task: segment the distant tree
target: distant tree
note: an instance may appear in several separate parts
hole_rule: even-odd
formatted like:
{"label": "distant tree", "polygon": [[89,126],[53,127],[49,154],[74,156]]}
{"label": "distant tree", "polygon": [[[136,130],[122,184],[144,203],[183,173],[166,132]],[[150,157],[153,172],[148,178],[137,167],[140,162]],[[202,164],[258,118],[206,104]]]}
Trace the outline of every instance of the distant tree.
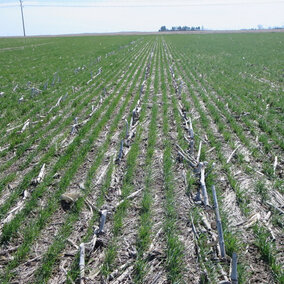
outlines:
{"label": "distant tree", "polygon": [[167,31],[167,30],[166,26],[162,26],[159,31],[162,32]]}
{"label": "distant tree", "polygon": [[196,27],[192,26],[193,27],[185,26],[171,26],[173,27],[169,30],[165,27],[167,26],[162,26],[159,31],[194,31],[203,29],[203,25],[202,28],[199,26]]}

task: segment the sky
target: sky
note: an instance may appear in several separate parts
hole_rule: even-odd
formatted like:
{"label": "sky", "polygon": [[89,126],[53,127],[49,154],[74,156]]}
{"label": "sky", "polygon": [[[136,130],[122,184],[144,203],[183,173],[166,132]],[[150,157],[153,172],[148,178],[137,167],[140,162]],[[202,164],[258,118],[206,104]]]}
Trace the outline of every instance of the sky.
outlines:
{"label": "sky", "polygon": [[[59,1],[51,0],[41,1],[29,0],[23,0],[23,8],[26,32],[27,35],[48,35],[80,33],[92,33],[130,31],[158,31],[161,26],[166,25],[169,29],[173,26],[202,26],[206,29],[221,30],[231,30],[255,28],[261,25],[265,28],[277,26],[284,26],[284,0],[249,0],[245,1],[241,0],[178,0],[174,1],[154,0],[92,0],[87,1],[63,0]],[[11,0],[0,0],[0,36],[19,36],[23,35],[21,13],[19,1]]]}

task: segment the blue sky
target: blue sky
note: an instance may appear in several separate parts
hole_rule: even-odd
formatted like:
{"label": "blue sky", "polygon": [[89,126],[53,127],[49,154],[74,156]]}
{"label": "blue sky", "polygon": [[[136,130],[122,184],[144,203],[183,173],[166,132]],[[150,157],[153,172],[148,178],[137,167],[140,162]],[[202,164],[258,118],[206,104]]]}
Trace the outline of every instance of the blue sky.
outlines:
{"label": "blue sky", "polygon": [[[266,27],[273,26],[284,26],[284,0],[250,0],[246,1],[240,0],[179,0],[175,1],[153,0],[105,0],[87,1],[63,0],[59,1],[51,0],[47,1],[24,0],[24,11],[27,35],[63,34],[76,33],[108,32],[131,31],[157,31],[163,24],[168,27],[181,25],[194,26],[203,26],[208,29],[232,29],[255,28],[259,25]],[[11,36],[22,35],[21,15],[19,5],[19,1],[11,0],[0,0],[0,36]]]}

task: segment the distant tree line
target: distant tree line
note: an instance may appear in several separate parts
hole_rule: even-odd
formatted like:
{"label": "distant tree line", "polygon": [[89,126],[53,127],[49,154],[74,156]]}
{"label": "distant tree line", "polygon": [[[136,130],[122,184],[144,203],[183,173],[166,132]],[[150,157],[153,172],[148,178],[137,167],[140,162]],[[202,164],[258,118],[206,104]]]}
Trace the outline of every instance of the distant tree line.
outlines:
{"label": "distant tree line", "polygon": [[264,27],[263,25],[259,24],[258,26],[257,24],[257,29],[261,30],[262,29],[270,29],[268,30],[273,29],[284,29],[284,25],[282,26],[278,26],[270,27],[272,26]]}
{"label": "distant tree line", "polygon": [[166,26],[162,26],[159,31],[159,32],[172,31],[197,31],[201,30],[201,27],[199,26],[196,27],[192,26],[193,27],[185,26],[174,26],[170,29],[166,29],[168,28]]}

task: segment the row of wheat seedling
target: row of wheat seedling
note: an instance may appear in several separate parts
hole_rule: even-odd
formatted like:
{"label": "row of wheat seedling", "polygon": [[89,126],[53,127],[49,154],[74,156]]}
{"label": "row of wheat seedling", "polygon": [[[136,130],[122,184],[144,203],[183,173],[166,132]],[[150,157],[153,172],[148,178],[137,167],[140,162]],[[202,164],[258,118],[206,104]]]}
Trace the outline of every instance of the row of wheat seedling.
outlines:
{"label": "row of wheat seedling", "polygon": [[182,243],[178,237],[178,233],[179,229],[177,225],[177,209],[175,203],[174,177],[173,172],[172,147],[169,135],[170,126],[169,125],[169,113],[170,111],[168,99],[169,94],[165,74],[167,74],[167,68],[166,57],[163,49],[162,48],[161,67],[161,85],[163,104],[163,134],[164,138],[163,167],[165,197],[165,212],[164,229],[166,241],[166,267],[169,281],[175,283],[181,281],[183,277],[184,267],[184,248]]}
{"label": "row of wheat seedling", "polygon": [[144,278],[147,271],[147,262],[145,254],[151,242],[152,216],[152,208],[153,198],[152,194],[153,186],[153,157],[155,149],[157,137],[157,119],[158,111],[157,98],[158,86],[159,82],[158,80],[160,56],[160,43],[157,49],[157,51],[155,68],[153,96],[153,104],[151,114],[151,119],[149,127],[147,147],[144,167],[145,175],[143,195],[141,203],[140,216],[140,221],[137,238],[136,244],[137,252],[137,257],[134,268],[135,274],[135,283],[143,283]]}
{"label": "row of wheat seedling", "polygon": [[[33,195],[37,192],[45,191],[45,186],[48,185],[53,178],[54,174],[64,167],[69,160],[73,155],[76,148],[80,143],[81,140],[88,131],[92,125],[92,122],[96,120],[102,114],[105,107],[111,102],[112,98],[110,95],[102,104],[102,107],[97,110],[87,123],[80,130],[77,137],[73,141],[73,143],[69,145],[65,151],[66,155],[60,157],[54,166],[53,171],[45,178],[50,181],[45,183],[45,179],[39,187],[39,191],[34,189]],[[1,215],[4,216],[15,202],[22,192],[28,189],[32,179],[39,170],[41,165],[48,162],[55,153],[55,144],[44,156],[42,159],[42,164],[36,168],[26,175],[23,181],[12,193],[6,201],[0,208]],[[5,232],[11,231],[11,229],[5,229],[6,225],[5,225],[3,230],[2,239],[5,239]],[[123,83],[121,80],[114,91],[114,94]],[[21,211],[21,213],[28,214],[27,209]],[[14,230],[16,230],[17,226],[12,226],[10,225],[6,227],[14,227]],[[130,72],[130,77],[135,71],[134,67],[131,74]],[[35,205],[30,205],[32,206],[28,208],[33,208]],[[16,218],[12,222],[12,223],[16,222]],[[22,219],[24,216],[19,219]],[[43,194],[41,193],[39,196]]]}
{"label": "row of wheat seedling", "polygon": [[[201,281],[205,281],[206,278],[213,282],[217,281],[218,276],[217,271],[226,279],[228,279],[222,267],[218,263],[211,262],[207,257],[212,254],[211,246],[208,246],[208,240],[214,238],[214,233],[212,233],[212,229],[209,224],[206,216],[212,216],[209,212],[204,214],[198,205],[192,209],[191,215],[192,229],[194,235],[195,241],[195,246],[197,250],[197,255],[200,265],[201,269],[206,273],[201,275]],[[186,128],[186,137],[190,131],[189,137],[184,140],[184,135],[178,135],[179,144],[184,145],[184,149],[187,145],[189,149],[191,157],[193,157],[193,152],[194,148],[192,146],[194,143],[195,138],[193,132],[192,126],[188,126],[189,123],[186,114],[189,110],[182,106],[183,102],[181,99],[181,91],[176,82],[175,78],[175,74],[172,65],[170,68],[177,97],[172,96],[172,101],[174,109],[174,115],[176,123],[178,130],[182,132],[182,123],[180,116],[186,121],[185,130]],[[193,194],[192,189],[196,183],[195,179],[191,171],[188,170],[186,180],[187,190],[190,190],[186,193],[193,198]],[[197,233],[195,227],[196,225],[200,226],[200,223],[204,223],[206,228],[208,227],[210,229],[205,233]],[[204,151],[200,152],[201,148],[196,156],[198,156],[196,162],[193,158],[192,162],[198,166],[199,160],[204,160],[205,156]],[[211,172],[209,165],[209,170],[207,175],[206,182],[207,187],[212,185],[213,177],[210,178]],[[183,108],[181,109],[177,106],[177,100],[179,100],[179,106]],[[187,150],[180,149],[184,154]],[[199,204],[198,200],[195,197],[196,204]],[[197,192],[201,191],[198,187]],[[170,81],[170,76],[167,80]],[[211,179],[211,184],[208,183]],[[201,228],[201,232],[203,231]],[[195,173],[196,176],[196,170]]]}
{"label": "row of wheat seedling", "polygon": [[[116,123],[112,126],[105,142],[101,150],[99,155],[99,159],[93,164],[89,172],[88,171],[87,179],[85,183],[85,188],[86,186],[88,192],[90,192],[90,188],[92,184],[93,177],[101,162],[105,152],[117,127],[118,122],[121,118],[122,115],[125,111],[125,107],[120,108],[120,115],[116,119]],[[95,211],[93,216],[89,223],[89,228],[84,239],[84,244],[86,240],[90,239],[91,236],[91,240],[88,244],[93,243],[92,247],[88,248],[87,255],[87,260],[93,252],[97,237],[102,233],[103,227],[101,227],[105,225],[100,225],[100,230],[95,229],[93,232],[92,226],[98,217],[98,211]],[[114,165],[112,160],[107,168],[109,168],[107,172],[103,187],[101,193],[96,201],[96,208],[101,208],[105,201],[105,196],[108,192],[108,188],[111,184],[112,174],[115,169]],[[69,273],[69,280],[72,278],[76,279],[80,272],[78,265],[78,255],[73,262],[72,269]],[[137,94],[134,100],[130,109],[133,109],[135,104],[137,104],[138,96]],[[105,214],[105,219],[107,212],[103,212],[107,210],[102,210],[100,214]],[[134,82],[130,91],[134,88]],[[38,274],[41,275],[41,273]]]}
{"label": "row of wheat seedling", "polygon": [[[58,206],[58,200],[60,196],[66,189],[81,163],[82,163],[92,144],[98,136],[104,126],[112,116],[112,114],[121,98],[126,88],[125,85],[112,102],[108,99],[102,104],[106,106],[108,104],[110,105],[104,115],[91,132],[91,123],[101,114],[102,108],[98,111],[86,125],[86,126],[81,129],[73,144],[70,145],[66,155],[61,157],[51,172],[46,178],[44,182],[33,192],[30,200],[25,204],[25,208],[3,229],[2,242],[7,242],[17,230],[18,227],[31,210],[34,210],[37,205],[38,198],[43,195],[48,185],[52,180],[55,173],[59,170],[61,166],[66,164],[69,160],[76,146],[80,145],[79,143],[86,133],[90,133],[88,140],[80,147],[75,157],[73,157],[73,161],[66,171],[65,175],[61,179],[58,185],[58,189],[49,200],[47,206],[39,212],[39,217],[32,229],[27,226],[24,236],[24,242],[17,252],[17,257],[12,261],[6,269],[9,270],[17,265],[18,261],[23,258],[29,248],[31,243],[39,233],[50,216],[51,216]],[[132,94],[128,94],[126,98],[129,100]],[[132,74],[135,73],[133,69]],[[136,75],[136,81],[138,76]]]}
{"label": "row of wheat seedling", "polygon": [[[217,110],[214,104],[209,103],[208,97],[204,93],[202,89],[198,88],[198,85],[196,88],[201,96],[205,104],[207,105],[210,112],[213,118],[215,123],[217,123],[218,129],[223,135],[224,139],[232,144],[232,147],[235,147],[235,150],[237,150],[232,139],[231,130],[227,126],[225,130],[225,125],[222,121],[224,120],[222,119],[221,119],[219,114],[220,112],[224,113],[221,109]],[[251,167],[247,166],[243,163],[245,159],[241,158],[241,154],[238,155],[239,159],[238,158],[239,162],[244,164],[245,168],[245,171],[250,174],[252,171]],[[242,133],[241,127],[239,126],[234,122],[233,125],[236,125],[232,128],[239,130],[234,132],[238,133],[238,132]],[[281,181],[280,183],[278,179],[274,183],[276,187],[281,186]],[[256,153],[257,149],[258,148],[253,148],[253,150],[250,146],[249,149],[253,152],[251,153]],[[229,122],[232,121],[228,116],[228,113],[226,116]],[[195,78],[191,78],[194,85],[195,83]],[[248,143],[245,143],[250,145],[249,140],[245,139]],[[244,135],[238,135],[238,137],[242,137]],[[189,71],[191,75],[192,70],[187,70]],[[264,173],[265,171],[265,165],[264,168]],[[186,67],[185,66],[183,65],[185,69]]]}
{"label": "row of wheat seedling", "polygon": [[[265,178],[261,177],[255,186],[256,188],[256,193],[260,195],[261,203],[268,205],[270,204],[266,202],[270,199],[268,187],[264,183],[266,177],[272,180],[272,185],[275,190],[284,191],[281,188],[284,182],[275,174],[275,170],[277,165],[277,157],[273,156],[274,164],[270,157],[266,158],[266,156],[264,153],[260,154],[261,150],[252,145],[248,139],[245,140],[249,143],[244,143],[250,151],[254,157],[261,158],[263,162],[262,165],[262,171],[265,175]],[[225,129],[222,119],[220,119],[219,112],[223,113],[226,117],[231,126],[231,121],[230,114],[224,110],[224,106],[219,99],[214,99],[214,103],[218,106],[218,109],[212,104],[208,101],[208,97],[200,90],[199,90],[204,102],[204,103],[208,103],[208,108],[213,118],[215,123],[217,123],[218,129],[223,135],[225,138],[228,137],[229,141],[233,146],[231,146],[235,148],[233,154],[237,151],[239,146],[233,144],[232,138],[230,134],[230,128]],[[241,153],[237,155],[237,159],[238,163],[242,165],[246,173],[250,174],[254,171],[250,166],[244,163],[244,158]],[[280,219],[276,216],[279,216],[279,212],[273,209],[274,213],[273,215],[276,219]],[[234,122],[235,128],[241,129],[243,125],[239,125]],[[238,135],[239,139],[242,135]],[[258,174],[263,174],[258,171]],[[244,139],[240,139],[241,141]]]}
{"label": "row of wheat seedling", "polygon": [[[1,105],[6,112],[4,124],[8,124],[11,121],[15,121],[15,117],[14,112],[16,107],[18,109],[17,120],[21,119],[23,122],[35,115],[31,114],[41,113],[45,109],[47,110],[52,101],[59,98],[60,93],[64,94],[71,87],[69,83],[79,84],[84,81],[86,77],[93,68],[97,69],[97,66],[93,64],[87,64],[86,56],[90,62],[94,61],[99,62],[94,58],[102,54],[102,50],[99,51],[90,49],[88,51],[88,56],[85,55],[83,59],[84,63],[80,63],[81,59],[78,58],[80,54],[76,49],[68,49],[68,53],[71,53],[69,57],[65,51],[64,56],[64,60],[54,61],[50,53],[45,53],[41,48],[39,51],[32,55],[32,68],[28,68],[31,66],[30,62],[24,66],[25,70],[25,76],[22,76],[22,70],[17,64],[10,66],[9,71],[11,73],[11,67],[15,67],[14,78],[10,81],[17,85],[13,88],[13,92],[7,91],[4,95],[5,99]],[[45,66],[44,73],[37,72],[35,80],[41,82],[40,86],[37,87],[30,81],[26,84],[22,82],[23,78],[31,76],[28,80],[33,80],[34,67],[40,69],[42,65]],[[41,77],[48,73],[47,77],[52,76],[51,89],[47,88],[47,84],[41,83],[47,80]],[[72,69],[79,65],[85,64],[80,69],[85,71],[75,75]],[[21,57],[19,57],[22,61],[26,59],[27,54],[24,51]],[[66,46],[62,46],[62,50],[57,52],[62,53],[66,48]],[[17,98],[17,96],[22,96],[19,104]],[[24,116],[19,115],[19,111],[23,113]],[[13,57],[14,61],[18,57]],[[17,76],[19,71],[21,76]],[[54,42],[57,48],[57,42]],[[107,50],[111,47],[107,46]],[[45,61],[49,61],[47,65]],[[61,84],[57,84],[59,80]],[[41,53],[45,54],[43,57]],[[65,59],[68,63],[66,65]],[[53,63],[57,66],[55,67],[52,63]],[[11,84],[7,84],[8,87]]]}
{"label": "row of wheat seedling", "polygon": [[[261,84],[259,84],[231,79],[235,77],[229,76],[227,71],[222,74],[216,71],[216,74],[209,74],[205,68],[204,64],[198,64],[198,71],[204,74],[199,79],[201,82],[210,84],[210,88],[216,91],[214,95],[218,94],[216,104],[222,107],[222,113],[229,112],[230,118],[226,116],[230,122],[230,124],[235,115],[240,123],[241,122],[250,132],[253,136],[259,138],[259,142],[263,143],[265,152],[269,154],[273,151],[273,148],[279,146],[283,149],[283,139],[280,138],[283,136],[283,130],[279,128],[279,118],[281,121],[281,117],[276,111],[274,125],[271,125],[274,110],[273,109],[274,104],[276,104],[277,98],[271,89],[265,90],[257,90]],[[262,92],[267,93],[267,97],[263,98]],[[223,68],[227,68],[225,64]],[[197,72],[193,70],[194,74]],[[254,153],[256,156],[257,152]],[[257,136],[259,132],[259,137]]]}
{"label": "row of wheat seedling", "polygon": [[[253,145],[254,143],[248,138],[246,133],[242,130],[245,126],[250,129],[250,133],[254,135],[256,134],[256,125],[249,121],[247,115],[240,114],[242,121],[236,120],[233,114],[234,112],[227,109],[226,105],[236,107],[240,107],[234,99],[225,97],[222,92],[219,93],[218,97],[212,94],[210,97],[213,101],[215,105],[211,104],[210,112],[215,114],[214,120],[220,119],[219,113],[221,112],[226,120],[230,125],[232,129],[236,134],[239,138],[242,143],[249,149],[252,154],[254,158],[261,158],[263,161],[263,172],[267,177],[272,178],[278,178],[275,174],[274,164],[275,158],[275,153],[273,156],[273,149],[270,136],[269,137],[265,134],[261,134],[259,137],[259,141],[265,146],[263,148],[265,153],[262,152],[260,148]],[[205,100],[209,100],[202,90],[200,93],[203,95]],[[241,161],[242,157],[243,156],[239,155]],[[251,171],[249,167],[247,171]],[[216,106],[218,109],[217,111]]]}
{"label": "row of wheat seedling", "polygon": [[147,110],[146,106],[149,98],[149,90],[151,79],[150,77],[153,71],[154,66],[153,62],[153,58],[151,54],[146,70],[144,78],[146,81],[147,87],[145,91],[145,96],[142,107],[141,112],[139,116],[139,124],[138,124],[134,140],[128,153],[127,156],[125,168],[125,174],[122,180],[121,191],[121,198],[122,202],[119,202],[119,205],[116,209],[113,218],[113,224],[111,232],[112,235],[109,247],[108,247],[106,252],[104,261],[101,272],[104,277],[109,277],[110,273],[114,270],[114,263],[116,258],[118,245],[118,238],[122,231],[123,221],[126,215],[128,209],[130,205],[130,201],[126,199],[132,194],[134,188],[133,181],[135,177],[135,172],[137,165],[137,159],[141,149],[142,134],[144,130],[142,124],[145,119]]}
{"label": "row of wheat seedling", "polygon": [[[263,81],[271,83],[270,79],[254,80],[259,75],[256,73],[266,70],[261,76],[266,76],[273,69],[279,70],[280,66],[272,62],[273,57],[271,53],[260,57],[259,46],[257,50],[253,47],[253,50],[246,45],[246,49],[237,48],[236,45],[226,46],[224,41],[224,49],[230,54],[230,58],[222,55],[217,52],[214,57],[205,57],[201,58],[192,51],[190,55],[190,63],[197,67],[202,74],[198,74],[200,80],[209,82],[211,86],[215,89],[218,94],[221,94],[220,99],[225,99],[228,103],[228,108],[234,110],[234,113],[241,115],[240,119],[253,126],[252,130],[255,134],[258,129],[265,128],[268,135],[278,137],[281,132],[283,134],[283,130],[278,131],[279,127],[278,122],[284,118],[279,115],[281,112],[281,96],[275,95],[281,92],[281,84],[277,85],[271,84],[266,87]],[[208,52],[208,46],[199,46],[204,53]],[[258,62],[262,59],[265,66],[261,66]],[[214,69],[214,72],[209,72],[208,65]],[[246,57],[241,58],[240,53],[246,53]],[[254,64],[250,64],[246,61],[255,60]],[[269,44],[276,44],[277,41],[270,41]],[[245,43],[252,43],[252,38]],[[237,42],[241,45],[245,42]],[[259,121],[258,125],[253,121]],[[279,83],[281,79],[278,75]],[[277,34],[272,36],[276,38]],[[193,49],[197,47],[191,46]],[[275,54],[277,49],[274,49]],[[249,78],[245,75],[250,75]],[[183,44],[183,51],[185,49]],[[266,121],[264,122],[264,116]]]}
{"label": "row of wheat seedling", "polygon": [[[265,138],[266,134],[275,144],[280,146],[283,151],[284,148],[283,139],[283,129],[278,126],[279,120],[281,120],[281,116],[279,117],[279,112],[274,110],[274,106],[276,99],[274,96],[281,91],[273,91],[268,88],[263,88],[259,82],[245,81],[236,82],[236,80],[232,80],[228,75],[220,81],[220,76],[216,76],[215,78],[208,78],[213,87],[217,88],[216,84],[213,83],[217,80],[221,83],[218,87],[218,93],[227,101],[231,101],[227,104],[234,113],[237,109],[235,103],[238,102],[238,107],[249,115],[241,115],[240,120],[244,122],[254,135],[256,132],[254,128],[257,126],[260,130],[264,132],[262,140],[265,144],[266,151],[270,151],[272,147],[266,143]],[[233,99],[227,95],[230,94],[239,94],[234,96],[233,95],[234,101],[230,100]],[[268,93],[268,96],[264,97],[262,93]],[[256,120],[258,123],[254,124]]]}
{"label": "row of wheat seedling", "polygon": [[[70,108],[70,110],[74,109],[78,103],[79,96],[84,97],[84,92],[91,92],[93,85],[91,86],[86,85],[80,86],[83,82],[85,82],[89,76],[87,69],[74,79],[72,75],[65,80],[66,82],[60,84],[56,90],[50,91],[46,90],[39,94],[36,103],[36,108],[29,107],[28,109],[33,111],[31,112],[25,112],[25,116],[22,123],[17,127],[10,127],[8,134],[10,135],[2,135],[9,143],[8,147],[4,147],[5,151],[1,151],[2,156],[16,148],[16,155],[13,160],[17,159],[22,155],[24,151],[30,147],[31,143],[25,142],[23,145],[22,141],[28,139],[33,142],[37,141],[44,134],[46,135],[45,127],[48,127],[49,130],[53,130],[55,126],[65,114],[64,113],[59,117],[54,120],[56,114],[66,107]],[[102,72],[107,74],[108,70],[112,70],[109,60],[105,60],[95,68],[102,67],[104,72]],[[68,94],[72,84],[76,86],[78,85],[81,87],[76,87],[72,86],[71,94]],[[61,103],[56,108],[54,107],[56,101]],[[27,104],[24,102],[18,104],[21,108],[21,104]],[[5,101],[12,100],[5,97]],[[117,57],[120,61],[122,56]],[[77,89],[81,91],[78,95]],[[5,145],[5,140],[1,142]],[[31,100],[35,100],[35,98],[31,98]],[[3,129],[6,131],[7,127]],[[96,85],[100,85],[97,82]],[[50,103],[47,101],[50,100]]]}
{"label": "row of wheat seedling", "polygon": [[[238,148],[238,147],[234,145],[230,132],[230,128],[225,129],[219,114],[220,112],[224,113],[221,109],[217,110],[213,104],[209,103],[208,98],[200,88],[197,88],[204,102],[208,107],[213,118],[215,123],[217,123],[218,130],[222,133],[226,141],[230,142],[235,149],[233,152],[234,154]],[[261,177],[261,180],[255,184],[256,189],[256,193],[260,195],[261,201],[259,201],[267,206],[272,207],[273,217],[273,224],[279,224],[282,222],[279,222],[281,218],[279,214],[280,211],[274,208],[274,206],[268,201],[270,198],[268,194],[268,188],[264,184]],[[245,161],[241,158],[241,154],[239,154],[238,162],[243,165],[245,171],[249,174],[252,172],[251,167],[247,166],[244,162]],[[273,182],[273,186],[277,189],[281,190],[281,180],[276,178]],[[235,187],[237,186],[232,178],[232,174],[229,174],[229,178],[234,186]],[[263,171],[266,172],[266,165],[263,166]],[[253,154],[255,148],[251,149],[251,147],[249,147]],[[226,165],[226,169],[227,171],[230,165]],[[270,177],[271,175],[266,174]],[[248,203],[248,200],[245,201]]]}
{"label": "row of wheat seedling", "polygon": [[[82,110],[88,113],[88,117],[94,113],[94,111],[87,107],[95,98],[93,93],[97,90],[97,98],[94,103],[97,108],[100,104],[102,97],[99,96],[102,90],[102,84],[99,84],[100,88],[95,90],[88,90],[89,94],[82,102],[81,95],[86,94],[83,91],[80,96],[74,101],[76,107],[73,112],[71,117],[68,113],[71,110],[66,110],[62,115],[55,118],[47,128],[43,128],[38,134],[24,144],[20,152],[16,154],[15,158],[10,160],[10,161],[2,166],[1,170],[10,166],[14,163],[11,162],[17,161],[19,155],[21,156],[26,149],[31,146],[32,142],[36,141],[38,139],[38,135],[41,136],[43,131],[45,133],[52,129],[51,133],[45,138],[41,139],[41,140],[36,150],[31,152],[27,157],[20,167],[22,170],[27,167],[32,160],[38,155],[39,155],[41,150],[47,151],[38,164],[39,165],[24,177],[28,184],[35,176],[38,172],[40,168],[46,161],[46,157],[51,156],[51,154],[58,146],[56,145],[62,145],[62,142],[71,137],[69,126],[74,119],[74,117],[78,116]],[[1,182],[0,193],[7,184],[13,181],[16,177],[16,173],[10,173],[8,176],[4,177]],[[110,73],[106,79],[105,84],[109,82],[112,78],[114,80],[117,76],[113,77],[113,73]],[[54,141],[54,137],[59,134],[65,130],[65,134],[55,141]],[[61,121],[65,114],[66,118],[64,122]],[[59,125],[58,129],[54,126]],[[133,55],[132,59],[133,61],[134,53]],[[126,62],[125,67],[128,63]],[[53,144],[50,142],[55,142]],[[49,150],[47,147],[48,144]],[[80,100],[82,103],[80,104]]]}
{"label": "row of wheat seedling", "polygon": [[[235,120],[231,113],[228,112],[221,98],[217,98],[212,94],[207,96],[208,89],[211,87],[207,87],[206,84],[201,85],[202,81],[204,83],[203,77],[199,78],[196,71],[194,69],[188,70],[188,75],[199,94],[208,108],[210,112],[214,119],[215,123],[217,123],[219,131],[221,131],[226,141],[231,143],[234,148],[235,146],[232,140],[232,136],[230,132],[233,130],[243,144],[251,150],[253,156],[257,157],[259,154],[259,149],[252,145],[251,141],[247,137],[241,127]],[[226,127],[227,122],[229,123],[230,127]],[[184,60],[185,60],[185,56],[181,55]],[[183,65],[185,69],[185,64],[183,64]]]}
{"label": "row of wheat seedling", "polygon": [[[200,106],[200,103],[196,97],[194,92],[192,92],[191,95],[197,110],[200,115],[200,119],[203,124],[204,129],[207,129],[206,133],[210,142],[211,146],[214,146],[217,153],[218,158],[227,174],[230,184],[235,191],[240,207],[245,215],[248,215],[250,212],[248,205],[249,200],[245,193],[241,191],[236,180],[231,172],[230,168],[226,162],[224,157],[222,154],[222,150],[220,142],[217,142],[214,136],[209,127],[210,123]],[[268,245],[270,256],[274,259],[274,263],[271,267],[275,274],[276,279],[281,279],[281,269],[279,265],[280,264],[276,264],[275,255],[276,254],[275,249],[273,243],[270,242],[270,245]],[[256,234],[256,243],[258,243],[263,237],[261,234],[259,235]],[[240,242],[234,241],[230,241],[231,244],[237,244]],[[258,231],[262,232],[267,231],[265,227],[261,230]],[[191,88],[190,83],[187,88]],[[267,234],[266,239],[268,242]],[[264,256],[264,258],[268,258]]]}
{"label": "row of wheat seedling", "polygon": [[[41,137],[43,141],[42,136],[47,134],[50,130],[54,133],[57,128],[55,126],[63,122],[60,121],[67,117],[68,124],[66,122],[65,126],[70,124],[74,117],[77,117],[81,110],[80,107],[80,103],[82,101],[81,108],[88,105],[93,97],[92,95],[94,86],[96,86],[95,90],[102,89],[103,85],[100,80],[89,86],[85,84],[77,90],[81,91],[80,92],[73,90],[74,91],[63,100],[64,96],[61,95],[67,91],[61,89],[59,93],[60,97],[51,96],[53,102],[59,100],[59,98],[62,98],[59,105],[46,115],[47,116],[40,120],[38,124],[37,123],[37,128],[33,127],[28,127],[26,131],[25,131],[19,135],[15,131],[13,135],[14,135],[20,143],[23,139],[24,134],[26,138],[31,138],[23,144],[17,146],[16,154],[14,158],[10,159],[6,164],[0,166],[2,170],[8,167],[16,160]],[[101,65],[104,71],[100,77],[103,76],[113,70],[113,69],[109,67],[109,62],[107,61]],[[9,151],[13,150],[13,145],[17,143],[10,142]],[[106,82],[110,79],[114,75],[106,77]],[[118,57],[118,63],[121,63],[121,57]],[[83,77],[78,79],[78,83],[82,81]],[[9,141],[13,141],[12,137],[8,137]],[[68,113],[72,113],[72,117],[68,116]],[[70,86],[68,83],[67,87],[69,90]],[[135,53],[133,53],[131,58],[133,58]],[[126,59],[123,59],[124,62],[127,62]],[[91,95],[87,96],[86,97],[86,93]],[[56,133],[60,133],[58,129]],[[60,114],[57,118],[58,112]],[[62,109],[66,111],[62,112]],[[33,122],[28,125],[30,126]],[[37,150],[41,147],[39,146]],[[48,137],[52,137],[51,135]],[[2,152],[3,154],[6,152]]]}
{"label": "row of wheat seedling", "polygon": [[[107,185],[109,185],[110,187],[112,177],[112,173],[116,170],[116,166],[113,166],[113,164],[111,164],[110,168],[107,174],[107,178],[105,181],[105,185],[103,186],[105,194],[106,192],[107,194]],[[79,272],[78,262],[78,258],[76,258],[72,266],[73,267],[70,273],[70,277],[76,279],[80,271]],[[94,164],[88,174],[88,178],[85,184],[87,188],[91,185],[91,181],[93,177],[94,172],[97,168],[99,164],[96,165]],[[97,238],[100,234],[100,231],[95,231],[92,235],[91,230],[92,232],[91,227],[89,227],[88,232],[86,236],[86,239],[90,238],[91,234],[92,236],[92,241],[93,240]],[[105,202],[105,198],[101,195],[96,201],[98,206],[97,205],[98,208],[102,207],[103,203]],[[130,108],[132,111],[134,107],[137,103],[140,96],[141,97],[141,88],[140,91],[140,95],[136,95],[134,100]],[[115,129],[115,127],[111,128],[110,132],[108,135],[107,142],[109,143]],[[124,108],[119,112],[121,113],[119,118],[116,119],[121,119],[122,113],[126,111],[125,110]],[[97,216],[97,212],[92,219],[89,225],[93,225],[94,217]],[[89,250],[87,255],[89,256],[92,252],[93,252],[94,246],[93,249]],[[124,129],[121,135],[125,135]],[[101,155],[103,157],[104,150],[103,152],[102,150]],[[104,210],[100,212],[104,212],[106,210]],[[134,88],[134,84],[133,82],[133,86]],[[107,213],[106,211],[105,214]]]}
{"label": "row of wheat seedling", "polygon": [[[65,99],[70,101],[67,106],[71,109],[65,110],[60,116],[56,117],[57,112],[63,108],[65,103],[61,99],[61,104],[56,108],[49,114],[47,116],[40,124],[40,131],[36,133],[33,127],[31,132],[32,136],[29,133],[28,136],[30,139],[19,147],[17,149],[15,157],[9,160],[1,166],[1,171],[7,168],[23,154],[28,148],[32,146],[34,142],[40,138],[50,130],[54,130],[54,126],[58,125],[61,120],[75,107],[77,108],[80,97],[84,97],[85,93],[88,92],[92,94],[92,88],[88,87],[84,88],[80,88],[80,93],[75,92]],[[76,116],[80,108],[78,108],[73,115]],[[89,101],[88,102],[86,98],[83,104],[87,105]],[[17,135],[18,139],[22,140],[21,135]],[[46,128],[41,126],[46,124]],[[47,121],[52,120],[51,123]],[[101,85],[97,83],[96,85]],[[56,97],[56,102],[58,99]],[[72,105],[70,105],[71,103],[72,101]],[[27,133],[27,131],[24,132]],[[43,140],[45,139],[40,139]]]}
{"label": "row of wheat seedling", "polygon": [[[102,162],[106,151],[110,144],[111,138],[116,130],[119,122],[123,114],[128,103],[129,97],[128,98],[124,103],[120,109],[118,114],[115,118],[108,133],[105,141],[98,151],[96,160],[94,162],[87,175],[87,179],[85,182],[85,187],[84,194],[76,203],[76,207],[75,211],[70,213],[70,215],[66,218],[65,222],[57,236],[54,242],[49,248],[45,255],[44,254],[43,264],[36,273],[37,277],[37,282],[40,283],[47,280],[50,275],[52,267],[58,257],[60,252],[64,247],[69,236],[74,229],[73,227],[76,220],[78,220],[80,211],[81,211],[84,205],[84,200],[92,190],[91,183],[94,176],[98,168]],[[138,77],[136,77],[132,83],[128,93],[131,94],[136,84]],[[137,94],[130,108],[133,109],[139,97]],[[108,178],[112,178],[110,174],[113,170],[113,164],[111,164],[109,169]],[[98,205],[103,202],[102,195],[97,201]],[[106,180],[104,186],[110,184],[110,180]],[[140,71],[138,74],[141,74],[141,69]]]}

